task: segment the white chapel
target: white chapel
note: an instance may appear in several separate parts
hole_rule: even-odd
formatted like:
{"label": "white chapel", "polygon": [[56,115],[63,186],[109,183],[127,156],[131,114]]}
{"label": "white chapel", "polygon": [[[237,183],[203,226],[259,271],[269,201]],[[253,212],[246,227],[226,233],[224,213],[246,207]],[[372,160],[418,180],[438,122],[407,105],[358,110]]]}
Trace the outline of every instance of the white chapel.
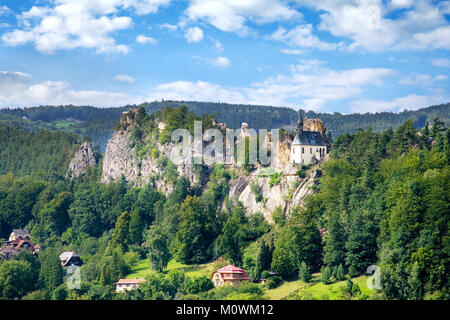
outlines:
{"label": "white chapel", "polygon": [[308,165],[314,163],[319,162],[323,160],[327,152],[327,147],[328,143],[326,139],[320,132],[312,131],[305,131],[303,127],[303,118],[300,109],[299,112],[299,117],[297,125],[297,130],[296,135],[293,142],[291,146],[291,163],[293,164]]}

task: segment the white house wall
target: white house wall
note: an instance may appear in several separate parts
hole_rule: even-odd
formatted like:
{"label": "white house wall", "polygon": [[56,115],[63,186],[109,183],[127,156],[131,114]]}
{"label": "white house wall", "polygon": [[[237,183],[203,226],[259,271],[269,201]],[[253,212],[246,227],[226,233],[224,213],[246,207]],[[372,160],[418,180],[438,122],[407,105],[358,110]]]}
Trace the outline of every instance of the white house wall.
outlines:
{"label": "white house wall", "polygon": [[[322,160],[326,153],[326,146],[300,145],[293,145],[291,149],[291,162],[295,164],[301,164],[308,165],[312,163],[313,159]],[[304,152],[301,151],[304,150]]]}

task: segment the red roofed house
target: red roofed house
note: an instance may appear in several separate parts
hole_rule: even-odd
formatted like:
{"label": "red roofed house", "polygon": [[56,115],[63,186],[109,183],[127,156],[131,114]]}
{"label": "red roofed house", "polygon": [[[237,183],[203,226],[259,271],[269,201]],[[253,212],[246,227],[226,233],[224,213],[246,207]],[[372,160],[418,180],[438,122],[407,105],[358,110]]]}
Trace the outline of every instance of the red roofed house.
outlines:
{"label": "red roofed house", "polygon": [[116,292],[123,292],[127,290],[131,290],[136,289],[139,285],[139,284],[147,281],[143,278],[140,279],[136,278],[137,279],[120,279],[119,281],[115,283],[116,285]]}
{"label": "red roofed house", "polygon": [[251,280],[247,275],[244,270],[233,265],[229,265],[215,271],[211,276],[211,279],[214,285],[214,286],[231,285],[238,285],[242,282],[250,281]]}

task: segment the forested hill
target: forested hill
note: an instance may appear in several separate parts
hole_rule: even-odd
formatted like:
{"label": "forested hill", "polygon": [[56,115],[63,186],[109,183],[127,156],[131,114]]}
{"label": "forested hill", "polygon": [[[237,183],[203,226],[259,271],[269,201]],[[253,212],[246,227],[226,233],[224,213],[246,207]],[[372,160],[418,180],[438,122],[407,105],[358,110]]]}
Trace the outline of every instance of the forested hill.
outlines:
{"label": "forested hill", "polygon": [[42,176],[46,177],[57,176],[65,176],[68,165],[74,154],[77,145],[80,141],[78,136],[65,132],[52,132],[45,130],[40,130],[35,133],[24,130],[18,127],[0,127],[0,175],[11,173],[19,176],[23,176],[37,173]]}
{"label": "forested hill", "polygon": [[[89,136],[94,144],[102,150],[105,150],[107,142],[113,132],[114,124],[119,121],[122,112],[136,106],[130,105],[118,108],[96,108],[88,106],[45,106],[21,109],[0,109],[0,126],[19,126],[27,130],[35,130],[39,128],[44,128],[48,130],[62,130],[84,136]],[[268,129],[286,127],[291,127],[297,122],[297,111],[293,109],[267,106],[245,105],[206,102],[172,101],[161,101],[142,104],[148,113],[152,114],[168,106],[177,107],[185,105],[192,111],[199,115],[210,113],[220,122],[227,124],[228,128],[239,128],[242,122],[247,122],[250,128],[264,128]],[[398,127],[408,119],[412,119],[416,128],[422,128],[427,120],[430,124],[436,116],[448,126],[450,125],[450,103],[434,106],[414,111],[406,111],[399,113],[386,112],[373,114],[350,114],[346,115],[338,113],[317,113],[310,111],[306,113],[306,117],[323,119],[325,125],[334,137],[347,133],[353,133],[360,129],[366,129],[370,127],[375,131],[379,132],[390,127],[394,129]]]}

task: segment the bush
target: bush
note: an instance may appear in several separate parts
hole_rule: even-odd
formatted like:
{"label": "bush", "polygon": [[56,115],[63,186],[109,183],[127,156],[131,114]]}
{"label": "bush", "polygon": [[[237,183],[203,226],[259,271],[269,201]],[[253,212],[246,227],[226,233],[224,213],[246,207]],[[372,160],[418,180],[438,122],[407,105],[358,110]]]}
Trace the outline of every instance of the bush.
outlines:
{"label": "bush", "polygon": [[273,289],[279,287],[283,282],[282,278],[278,276],[274,276],[269,279],[268,279],[266,284],[269,289]]}
{"label": "bush", "polygon": [[276,185],[277,185],[281,183],[282,173],[275,173],[271,175],[269,180],[269,184],[271,188]]}
{"label": "bush", "polygon": [[22,300],[47,300],[47,291],[43,289],[41,290],[34,291],[29,293],[23,297],[22,296]]}
{"label": "bush", "polygon": [[254,194],[256,202],[261,202],[263,197],[262,197],[259,185],[255,182],[251,182],[250,187],[251,192]]}
{"label": "bush", "polygon": [[53,291],[52,298],[52,300],[64,300],[67,298],[68,294],[66,287],[66,284],[63,284],[59,286]]}
{"label": "bush", "polygon": [[185,281],[186,292],[189,294],[197,294],[208,291],[214,288],[213,284],[209,277],[203,276],[202,277],[194,278],[195,279],[186,278]]}
{"label": "bush", "polygon": [[296,173],[299,178],[305,178],[306,176],[306,175],[305,171],[304,171],[300,169],[296,171]]}

